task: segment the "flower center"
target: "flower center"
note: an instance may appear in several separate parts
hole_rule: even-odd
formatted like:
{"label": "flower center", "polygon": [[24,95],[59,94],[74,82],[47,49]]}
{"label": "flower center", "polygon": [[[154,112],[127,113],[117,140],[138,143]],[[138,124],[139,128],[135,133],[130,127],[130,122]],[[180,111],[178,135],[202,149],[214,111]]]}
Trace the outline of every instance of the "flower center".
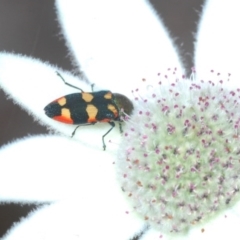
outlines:
{"label": "flower center", "polygon": [[119,158],[116,164],[121,187],[137,213],[153,227],[167,233],[186,232],[194,225],[207,221],[235,203],[239,200],[240,178],[240,146],[239,142],[240,118],[240,89],[232,90],[225,89],[223,81],[216,82],[199,80],[175,79],[168,83],[162,84],[166,79],[161,81],[157,87],[149,87],[147,99],[137,98],[135,110],[125,128],[124,139],[120,149]]}

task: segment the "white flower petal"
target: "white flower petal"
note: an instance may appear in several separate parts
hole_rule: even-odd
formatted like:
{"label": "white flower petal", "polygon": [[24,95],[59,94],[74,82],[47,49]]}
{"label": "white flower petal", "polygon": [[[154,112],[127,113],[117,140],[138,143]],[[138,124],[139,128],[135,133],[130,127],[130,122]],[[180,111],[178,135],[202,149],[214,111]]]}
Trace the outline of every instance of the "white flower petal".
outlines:
{"label": "white flower petal", "polygon": [[1,148],[0,155],[0,201],[50,201],[60,199],[68,198],[72,196],[76,197],[93,192],[97,195],[102,193],[102,188],[106,188],[110,192],[119,189],[119,185],[115,182],[114,159],[112,155],[107,151],[91,149],[82,146],[76,141],[62,137],[52,136],[40,136],[33,137],[7,145]]}
{"label": "white flower petal", "polygon": [[155,230],[155,229],[150,228],[142,237],[141,240],[169,240],[169,236],[161,233],[160,232]]}
{"label": "white flower petal", "polygon": [[103,88],[107,88],[114,92],[124,93],[126,96],[131,97],[131,90],[139,87],[143,78],[146,78],[149,83],[156,81],[156,77],[158,72],[164,71],[168,68],[181,67],[178,56],[167,31],[147,0],[124,0],[114,1],[108,0],[100,1],[96,0],[80,1],[69,0],[71,1],[58,0],[56,4],[59,18],[64,34],[68,39],[68,46],[77,59],[78,63],[91,81],[97,84]]}
{"label": "white flower petal", "polygon": [[143,228],[143,223],[130,214],[126,214],[127,207],[121,198],[110,191],[108,196],[101,194],[96,196],[90,195],[83,195],[81,198],[77,199],[59,202],[49,206],[44,207],[42,210],[38,210],[29,215],[27,219],[23,220],[20,224],[16,224],[11,230],[2,240],[13,240],[17,239],[32,240],[40,240],[66,239],[70,240],[83,239],[89,240],[96,239],[105,239],[128,240]]}
{"label": "white flower petal", "polygon": [[195,65],[197,73],[207,78],[210,71],[212,69],[223,74],[230,73],[232,74],[232,84],[239,86],[239,81],[240,73],[239,69],[240,41],[239,26],[240,18],[239,11],[240,3],[234,0],[224,1],[212,0],[207,1],[203,12],[202,19],[199,25],[199,29],[198,33],[196,37],[196,42]]}
{"label": "white flower petal", "polygon": [[[70,93],[75,93],[79,91],[64,84],[60,77],[56,75],[56,70],[59,71],[66,81],[87,91],[91,91],[91,87],[73,76],[69,72],[64,72],[49,64],[40,62],[39,60],[23,56],[4,53],[0,53],[0,87],[21,106],[36,118],[46,125],[65,134],[67,136],[71,136],[76,126],[58,122],[46,116],[43,109],[49,103],[58,98]],[[101,123],[93,126],[81,127],[77,130],[74,138],[89,146],[102,149],[102,142],[101,137],[110,129],[111,125]],[[114,139],[114,142],[118,142],[120,136],[118,126],[106,138],[107,150],[117,148],[117,144],[107,144],[109,138]]]}

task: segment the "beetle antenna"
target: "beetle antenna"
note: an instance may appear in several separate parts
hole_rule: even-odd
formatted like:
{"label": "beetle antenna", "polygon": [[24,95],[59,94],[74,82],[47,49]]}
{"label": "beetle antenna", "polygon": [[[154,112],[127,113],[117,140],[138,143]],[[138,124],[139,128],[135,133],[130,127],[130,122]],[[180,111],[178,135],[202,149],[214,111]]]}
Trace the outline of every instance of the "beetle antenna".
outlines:
{"label": "beetle antenna", "polygon": [[64,83],[65,84],[73,88],[80,90],[82,92],[84,92],[82,89],[75,86],[65,81],[65,80],[60,73],[56,71],[56,74],[61,78]]}

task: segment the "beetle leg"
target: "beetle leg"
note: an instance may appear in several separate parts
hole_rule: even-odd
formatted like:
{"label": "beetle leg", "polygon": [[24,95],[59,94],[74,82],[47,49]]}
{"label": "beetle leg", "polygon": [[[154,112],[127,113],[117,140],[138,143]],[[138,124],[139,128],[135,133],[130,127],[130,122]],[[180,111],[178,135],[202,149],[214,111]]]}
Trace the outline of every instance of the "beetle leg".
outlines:
{"label": "beetle leg", "polygon": [[64,78],[62,77],[60,73],[56,71],[56,74],[61,78],[64,83],[65,84],[76,89],[81,90],[79,91],[84,92],[82,89],[75,86],[71,84],[66,82]]}
{"label": "beetle leg", "polygon": [[107,149],[106,148],[106,145],[104,139],[105,136],[115,127],[115,123],[113,122],[108,122],[111,126],[111,127],[102,137],[103,146],[103,150]]}
{"label": "beetle leg", "polygon": [[123,133],[122,124],[119,120],[119,127],[120,133]]}
{"label": "beetle leg", "polygon": [[77,129],[81,126],[95,125],[94,124],[96,123],[88,123],[86,124],[82,124],[77,126],[72,133],[71,138],[73,138],[75,134]]}
{"label": "beetle leg", "polygon": [[94,84],[91,84],[91,89],[93,93],[94,91],[93,92],[94,86],[96,84],[92,83]]}

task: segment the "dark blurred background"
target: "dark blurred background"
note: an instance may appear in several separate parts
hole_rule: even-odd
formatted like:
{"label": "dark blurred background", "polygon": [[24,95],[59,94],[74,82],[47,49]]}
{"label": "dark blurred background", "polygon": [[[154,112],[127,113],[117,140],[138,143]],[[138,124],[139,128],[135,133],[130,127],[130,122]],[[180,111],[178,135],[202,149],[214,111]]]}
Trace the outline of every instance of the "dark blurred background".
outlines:
{"label": "dark blurred background", "polygon": [[[70,60],[67,57],[67,50],[65,46],[64,41],[59,35],[59,28],[54,8],[54,0],[0,0],[0,51],[6,51],[24,54],[30,56],[49,62],[67,70],[73,70]],[[193,65],[193,50],[194,36],[204,0],[150,0],[152,4],[164,21],[181,52],[181,56],[184,60],[185,68],[190,69]],[[10,100],[6,100],[6,95],[0,89],[0,147],[5,144],[15,139],[34,134],[47,133],[46,129],[33,121],[32,117],[22,110]],[[10,203],[0,204],[0,239],[12,224],[28,214],[36,205],[32,204],[24,205]]]}

